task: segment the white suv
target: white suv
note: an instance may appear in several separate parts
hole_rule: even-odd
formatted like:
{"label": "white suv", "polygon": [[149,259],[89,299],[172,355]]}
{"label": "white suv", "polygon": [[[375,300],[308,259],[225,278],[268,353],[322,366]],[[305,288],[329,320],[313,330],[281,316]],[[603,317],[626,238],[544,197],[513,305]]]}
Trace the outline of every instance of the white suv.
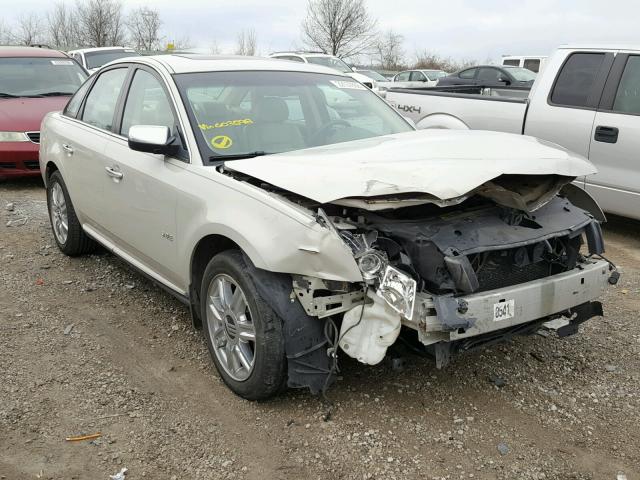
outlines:
{"label": "white suv", "polygon": [[354,70],[341,59],[338,57],[320,52],[292,51],[290,52],[275,52],[269,55],[270,58],[277,58],[277,59],[294,61],[302,63],[309,63],[328,67],[347,75],[373,90],[377,90],[376,81],[369,77]]}

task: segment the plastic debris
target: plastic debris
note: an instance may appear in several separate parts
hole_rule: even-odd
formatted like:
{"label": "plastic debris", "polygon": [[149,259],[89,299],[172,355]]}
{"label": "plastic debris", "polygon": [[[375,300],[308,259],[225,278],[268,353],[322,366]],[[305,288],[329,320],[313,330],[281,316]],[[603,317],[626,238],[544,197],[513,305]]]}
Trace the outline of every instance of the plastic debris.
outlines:
{"label": "plastic debris", "polygon": [[74,327],[74,325],[73,323],[68,325],[64,328],[64,335],[69,335],[72,331]]}
{"label": "plastic debris", "polygon": [[128,469],[123,467],[119,472],[114,475],[111,475],[109,476],[110,480],[125,480],[125,476],[128,470]]}
{"label": "plastic debris", "polygon": [[65,440],[69,442],[76,442],[88,440],[92,440],[101,437],[101,433],[98,432],[93,434],[77,436],[66,437]]}
{"label": "plastic debris", "polygon": [[616,478],[616,480],[627,480],[627,476],[622,472],[618,472]]}
{"label": "plastic debris", "polygon": [[7,211],[12,212],[15,210],[15,206],[14,203],[7,203],[5,207]]}
{"label": "plastic debris", "polygon": [[497,445],[497,449],[502,456],[503,454],[503,456],[508,454],[510,450],[508,446],[504,443],[500,443]]}

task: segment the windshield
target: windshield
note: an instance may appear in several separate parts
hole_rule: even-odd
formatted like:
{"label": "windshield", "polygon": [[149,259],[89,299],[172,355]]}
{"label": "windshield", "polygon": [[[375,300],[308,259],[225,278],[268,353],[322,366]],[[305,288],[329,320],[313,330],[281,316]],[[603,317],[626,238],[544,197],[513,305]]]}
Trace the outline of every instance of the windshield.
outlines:
{"label": "windshield", "polygon": [[93,69],[98,68],[114,60],[122,58],[137,56],[140,54],[132,50],[118,50],[111,50],[90,52],[84,53],[86,65],[88,69]]}
{"label": "windshield", "polygon": [[443,71],[425,71],[424,73],[430,81],[434,81],[446,76],[447,76],[447,73]]}
{"label": "windshield", "polygon": [[373,80],[381,82],[385,82],[388,81],[385,77],[374,71],[368,70],[358,70],[357,73],[360,73],[368,77]]}
{"label": "windshield", "polygon": [[348,77],[327,74],[268,71],[242,71],[238,72],[214,72],[179,74],[174,76],[204,157],[214,161],[225,156],[235,156],[257,152],[261,154],[278,153],[414,130],[411,126],[383,100],[364,86]]}
{"label": "windshield", "polygon": [[328,67],[343,73],[350,73],[354,71],[344,62],[340,59],[336,57],[326,56],[308,56],[307,59],[309,63],[316,64]]}
{"label": "windshield", "polygon": [[534,81],[536,78],[536,73],[532,71],[525,68],[519,67],[513,67],[505,69],[518,81],[526,82],[530,81]]}
{"label": "windshield", "polygon": [[33,58],[0,58],[0,96],[34,96],[55,94],[60,95],[72,95],[87,78],[85,71],[73,60],[61,57],[55,58],[31,57]]}

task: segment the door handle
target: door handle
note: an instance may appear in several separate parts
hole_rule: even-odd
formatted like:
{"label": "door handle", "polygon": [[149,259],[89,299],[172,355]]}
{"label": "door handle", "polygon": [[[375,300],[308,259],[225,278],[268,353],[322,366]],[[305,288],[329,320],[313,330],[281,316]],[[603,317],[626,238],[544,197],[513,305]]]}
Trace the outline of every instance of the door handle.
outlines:
{"label": "door handle", "polygon": [[123,178],[123,173],[114,169],[115,168],[109,167],[105,167],[107,174],[115,179],[119,180]]}
{"label": "door handle", "polygon": [[616,143],[618,139],[619,129],[615,127],[603,126],[597,126],[595,130],[594,140],[599,142],[610,143]]}
{"label": "door handle", "polygon": [[62,147],[68,155],[72,155],[74,152],[73,148],[70,145],[66,144],[62,144]]}

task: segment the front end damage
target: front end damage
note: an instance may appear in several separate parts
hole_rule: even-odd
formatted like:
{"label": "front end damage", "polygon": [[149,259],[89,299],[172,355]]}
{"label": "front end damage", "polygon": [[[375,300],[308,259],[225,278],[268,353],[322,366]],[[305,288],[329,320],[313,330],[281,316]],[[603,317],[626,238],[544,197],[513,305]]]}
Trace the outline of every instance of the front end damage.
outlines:
{"label": "front end damage", "polygon": [[[299,245],[306,256],[295,262],[276,266],[271,270],[286,273],[280,291],[263,292],[297,340],[288,342],[289,386],[309,386],[312,391],[324,391],[336,374],[338,349],[366,364],[380,363],[391,345],[402,339],[403,344],[435,356],[438,368],[445,366],[455,353],[548,328],[562,336],[575,333],[580,323],[603,312],[597,300],[607,285],[619,278],[614,266],[602,257],[604,248],[600,224],[605,216],[585,191],[571,184],[576,178],[595,173],[595,168],[586,160],[556,146],[529,137],[488,132],[428,131],[405,133],[225,163],[221,171],[314,218],[311,228],[327,229],[324,239],[333,246],[331,250],[319,245]],[[339,250],[342,258],[332,264],[347,264],[358,280],[331,272],[335,267],[318,268],[328,254]],[[284,308],[284,304],[300,307],[295,313]]]}
{"label": "front end damage", "polygon": [[[615,267],[602,257],[604,246],[598,218],[603,218],[600,211],[590,212],[575,205],[569,198],[580,198],[571,185],[565,186],[571,179],[556,176],[511,178],[506,175],[480,186],[461,199],[438,203],[422,201],[406,207],[400,206],[408,197],[347,199],[320,206],[316,221],[335,232],[350,249],[363,277],[362,283],[335,282],[307,276],[293,275],[293,292],[307,314],[312,317],[333,319],[340,327],[337,343],[344,352],[363,363],[374,365],[382,361],[388,348],[402,335],[407,335],[426,352],[435,357],[438,368],[446,366],[453,354],[506,339],[513,335],[533,333],[542,328],[554,329],[562,336],[575,333],[579,324],[596,315],[602,315],[601,304],[596,301],[608,284],[617,282]],[[384,208],[385,201],[394,208]]]}

